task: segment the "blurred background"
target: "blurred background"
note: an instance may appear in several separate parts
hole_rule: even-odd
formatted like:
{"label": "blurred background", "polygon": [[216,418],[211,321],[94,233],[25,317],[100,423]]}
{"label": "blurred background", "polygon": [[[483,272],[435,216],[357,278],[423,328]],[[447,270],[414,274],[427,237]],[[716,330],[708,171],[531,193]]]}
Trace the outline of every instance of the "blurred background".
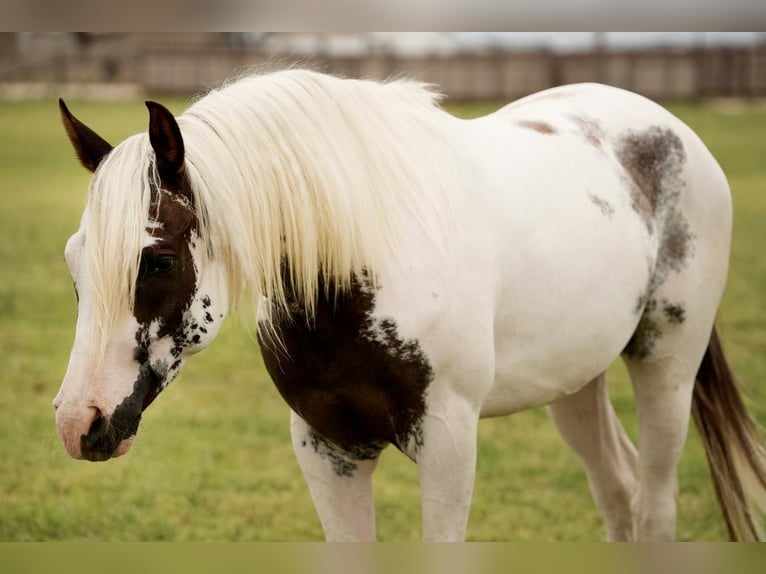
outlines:
{"label": "blurred background", "polygon": [[394,75],[406,75],[440,85],[452,101],[508,100],[559,84],[594,80],[626,88],[660,100],[729,96],[754,97],[766,95],[766,33],[760,32],[507,32],[253,33],[0,33],[0,96],[19,98],[46,97],[52,91],[93,99],[132,98],[139,94],[187,95],[197,93],[243,69],[283,67],[298,62],[348,76],[382,79]]}
{"label": "blurred background", "polygon": [[[113,144],[148,127],[144,98],[153,96],[180,115],[190,98],[249,70],[265,71],[304,64],[351,77],[383,78],[403,75],[438,84],[447,96],[447,110],[466,118],[488,113],[510,100],[559,84],[594,80],[634,90],[662,102],[700,135],[727,173],[734,200],[734,235],[728,284],[717,327],[754,419],[766,427],[766,98],[766,33],[451,33],[431,33],[0,33],[0,353],[0,540],[189,540],[321,540],[322,532],[291,447],[288,410],[265,371],[252,334],[235,321],[226,321],[214,344],[192,361],[145,414],[136,443],[128,455],[104,464],[77,463],[67,457],[55,427],[51,402],[66,371],[78,307],[63,254],[64,244],[80,223],[90,174],[79,166],[63,129],[56,100],[64,96],[75,115]],[[468,532],[469,540],[593,541],[603,539],[603,529],[578,459],[559,437],[542,408],[480,423],[477,474]],[[375,477],[379,540],[420,540],[420,502],[416,467],[395,449],[385,450]],[[678,539],[683,540],[724,540],[727,536],[716,502],[702,445],[692,430],[679,472]],[[631,438],[638,436],[632,390],[624,366],[617,360],[608,373],[611,399]]]}

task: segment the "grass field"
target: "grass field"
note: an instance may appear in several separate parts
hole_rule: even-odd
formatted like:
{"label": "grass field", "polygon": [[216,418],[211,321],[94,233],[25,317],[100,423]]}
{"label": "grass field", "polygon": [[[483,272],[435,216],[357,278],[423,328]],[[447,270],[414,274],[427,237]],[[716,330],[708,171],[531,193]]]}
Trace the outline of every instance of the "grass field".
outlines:
{"label": "grass field", "polygon": [[[78,463],[67,456],[55,430],[51,402],[65,371],[76,318],[75,298],[62,254],[66,238],[77,228],[89,175],[77,166],[61,126],[55,101],[36,103],[0,103],[0,347],[4,361],[0,374],[0,540],[318,540],[323,536],[290,446],[287,408],[268,379],[251,336],[230,319],[215,344],[194,360],[145,415],[140,434],[130,454],[105,464]],[[577,460],[559,439],[542,409],[481,423],[478,470],[468,534],[470,540],[529,540],[574,541],[603,539],[602,527]],[[720,329],[731,361],[746,391],[753,414],[766,424],[766,107],[754,104],[722,105],[674,105],[673,109],[705,139],[729,176],[735,203],[735,229],[730,278],[720,315]],[[416,467],[394,449],[386,450],[375,478],[379,539],[389,541],[418,540],[421,532]],[[680,470],[678,537],[683,540],[722,540],[727,536],[716,505],[701,445],[692,431]],[[140,102],[100,104],[70,102],[73,111],[113,143],[146,127],[146,111]],[[631,391],[621,364],[610,369],[610,388],[616,406],[631,436],[636,437]],[[487,109],[460,107],[455,113],[471,116]],[[172,108],[180,112],[185,103],[176,101]]]}

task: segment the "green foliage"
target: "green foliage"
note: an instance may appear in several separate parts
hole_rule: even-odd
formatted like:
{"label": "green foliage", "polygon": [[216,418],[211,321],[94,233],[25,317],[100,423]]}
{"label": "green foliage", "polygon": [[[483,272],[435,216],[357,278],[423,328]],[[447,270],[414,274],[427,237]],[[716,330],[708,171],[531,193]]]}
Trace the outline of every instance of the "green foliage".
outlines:
{"label": "green foliage", "polygon": [[[147,412],[134,448],[128,455],[103,465],[72,461],[66,456],[55,429],[51,404],[65,371],[76,318],[75,299],[62,253],[67,237],[77,228],[89,175],[77,166],[61,126],[55,101],[39,103],[0,103],[0,345],[4,358],[0,379],[0,540],[317,540],[323,536],[291,449],[286,406],[269,380],[252,337],[231,319],[211,348],[190,363],[180,377]],[[479,463],[468,537],[475,540],[599,540],[603,531],[577,459],[559,439],[542,409],[484,422],[480,425]],[[734,368],[743,382],[756,418],[766,422],[766,256],[766,130],[766,108],[744,104],[740,106],[680,105],[673,109],[701,135],[728,172],[735,200],[735,232],[729,285],[720,315],[721,331]],[[394,449],[386,450],[375,478],[379,539],[403,541],[420,539],[420,514],[416,467]],[[703,451],[693,432],[681,466],[678,533],[681,539],[718,540],[727,536],[715,503]],[[99,104],[74,102],[70,108],[112,143],[146,127],[146,111],[140,102]],[[630,388],[624,368],[617,363],[610,371],[610,388],[618,411],[635,439],[635,421]],[[460,108],[460,115],[475,115],[489,108]]]}

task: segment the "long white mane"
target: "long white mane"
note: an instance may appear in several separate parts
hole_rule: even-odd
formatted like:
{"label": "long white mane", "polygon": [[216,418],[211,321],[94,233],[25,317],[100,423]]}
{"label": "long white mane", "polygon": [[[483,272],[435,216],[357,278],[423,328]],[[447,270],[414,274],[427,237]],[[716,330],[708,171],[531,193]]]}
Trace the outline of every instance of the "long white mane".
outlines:
{"label": "long white mane", "polygon": [[[418,222],[437,245],[443,243],[451,222],[448,187],[456,185],[453,153],[446,130],[452,117],[438,107],[439,95],[420,83],[400,80],[386,83],[343,79],[302,69],[247,77],[209,93],[178,118],[186,150],[186,171],[191,185],[206,253],[226,264],[231,301],[255,305],[264,296],[283,309],[287,307],[286,289],[296,295],[311,315],[321,280],[342,290],[362,268],[372,273],[381,262],[397,258],[408,246],[403,244],[403,226]],[[95,175],[88,199],[86,238],[86,245],[96,301],[96,331],[107,336],[119,314],[132,306],[143,234],[149,219],[150,185],[156,176],[147,135],[135,135],[116,147]],[[282,276],[283,263],[288,262],[288,277]]]}

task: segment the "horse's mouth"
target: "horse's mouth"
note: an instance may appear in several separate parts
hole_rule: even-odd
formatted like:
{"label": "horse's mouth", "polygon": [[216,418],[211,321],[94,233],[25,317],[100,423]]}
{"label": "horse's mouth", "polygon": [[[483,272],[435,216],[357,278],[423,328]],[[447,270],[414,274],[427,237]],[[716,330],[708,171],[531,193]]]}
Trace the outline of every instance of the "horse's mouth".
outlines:
{"label": "horse's mouth", "polygon": [[98,417],[93,423],[87,434],[80,436],[80,449],[82,457],[87,460],[96,462],[105,461],[124,454],[129,450],[135,438],[141,419],[141,414],[128,413],[116,410],[111,416]]}
{"label": "horse's mouth", "polygon": [[82,458],[92,462],[101,462],[106,461],[112,458],[116,458],[126,454],[133,444],[136,434],[120,441],[111,453],[104,449],[97,448],[93,449],[82,449]]}
{"label": "horse's mouth", "polygon": [[135,439],[136,435],[134,435],[122,440],[117,446],[117,447],[113,453],[111,458],[116,458],[122,456],[128,452],[132,445]]}

